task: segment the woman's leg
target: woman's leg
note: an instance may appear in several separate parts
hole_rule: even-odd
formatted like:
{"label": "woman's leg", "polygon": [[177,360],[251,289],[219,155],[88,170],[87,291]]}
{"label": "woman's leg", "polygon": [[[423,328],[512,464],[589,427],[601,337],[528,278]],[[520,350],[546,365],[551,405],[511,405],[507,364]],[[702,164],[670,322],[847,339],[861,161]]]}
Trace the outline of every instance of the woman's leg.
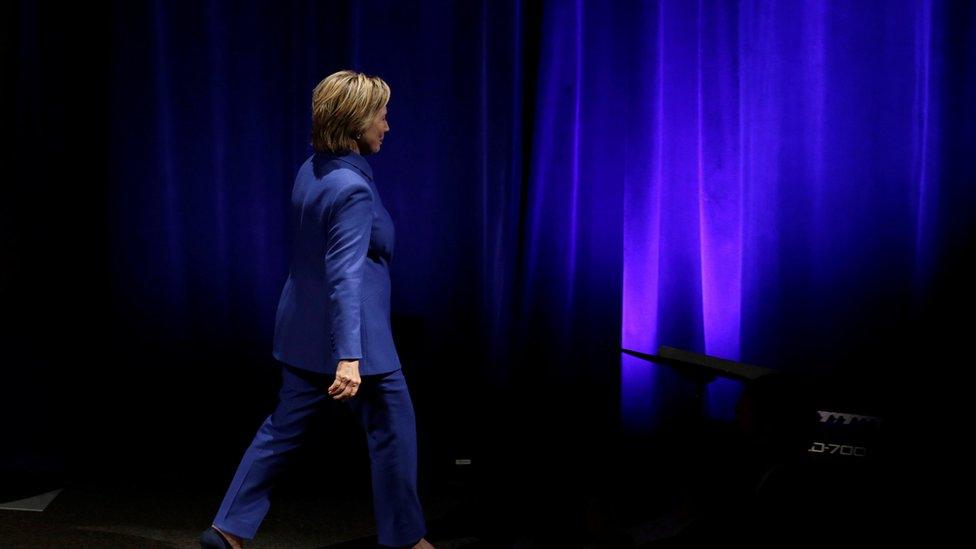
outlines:
{"label": "woman's leg", "polygon": [[389,373],[364,376],[359,392],[348,402],[366,430],[371,466],[373,501],[379,544],[387,546],[401,546],[414,543],[424,536],[426,528],[417,490],[417,453],[415,419],[412,403],[402,371],[398,370]]}
{"label": "woman's leg", "polygon": [[276,409],[264,421],[244,455],[213,522],[220,530],[245,539],[253,539],[269,507],[270,495],[277,479],[294,452],[301,444],[309,419],[327,396],[326,391],[328,376],[282,365],[282,384]]}

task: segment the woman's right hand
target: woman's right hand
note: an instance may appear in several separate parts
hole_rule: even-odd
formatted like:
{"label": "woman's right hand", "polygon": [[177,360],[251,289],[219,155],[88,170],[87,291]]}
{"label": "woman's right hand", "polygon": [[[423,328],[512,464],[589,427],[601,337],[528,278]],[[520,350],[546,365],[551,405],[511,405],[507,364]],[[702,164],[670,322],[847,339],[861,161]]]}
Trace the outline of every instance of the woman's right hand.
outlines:
{"label": "woman's right hand", "polygon": [[355,396],[361,383],[359,371],[359,360],[339,360],[337,369],[334,381],[327,391],[335,400],[343,401]]}

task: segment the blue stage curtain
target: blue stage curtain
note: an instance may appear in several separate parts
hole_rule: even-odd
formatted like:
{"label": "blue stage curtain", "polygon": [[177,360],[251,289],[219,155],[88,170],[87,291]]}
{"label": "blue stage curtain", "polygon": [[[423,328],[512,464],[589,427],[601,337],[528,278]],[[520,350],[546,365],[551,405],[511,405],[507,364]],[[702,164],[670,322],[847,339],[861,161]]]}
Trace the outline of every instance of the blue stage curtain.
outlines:
{"label": "blue stage curtain", "polygon": [[[609,367],[618,345],[650,353],[663,344],[785,368],[822,368],[871,331],[865,325],[910,316],[931,282],[945,185],[958,185],[965,174],[945,171],[941,157],[945,124],[969,123],[973,108],[947,113],[942,99],[955,81],[945,68],[949,14],[939,2],[616,2],[605,5],[579,0],[527,7],[518,2],[182,3],[119,4],[116,8],[111,83],[111,201],[114,273],[122,316],[163,337],[250,340],[258,353],[267,350],[277,293],[286,274],[290,235],[286,209],[293,171],[308,154],[309,91],[322,76],[345,66],[382,75],[392,86],[390,139],[373,163],[385,201],[398,224],[393,303],[402,346],[419,356],[434,356],[444,371],[478,368],[502,385],[513,375],[537,383],[555,377],[621,386],[624,412],[685,396],[681,382],[665,380],[655,389],[656,369],[624,360],[618,373]],[[711,387],[714,409],[726,415],[737,388],[720,382]]]}
{"label": "blue stage curtain", "polygon": [[[530,324],[545,322],[567,365],[614,320],[606,309],[620,305],[622,346],[651,354],[662,344],[779,368],[795,374],[858,375],[868,368],[879,391],[885,376],[901,376],[897,355],[919,341],[916,320],[924,311],[946,243],[967,233],[959,228],[973,210],[973,163],[958,155],[945,158],[953,148],[972,150],[974,107],[959,99],[973,93],[973,10],[971,6],[922,0],[895,2],[754,1],[733,2],[683,1],[597,3],[580,1],[545,3],[527,206],[526,302],[540,305]],[[629,357],[621,357],[621,412],[630,427],[649,426],[694,400],[693,387],[670,372]],[[720,379],[709,386],[707,403],[713,416],[731,419],[740,386]],[[948,127],[956,128],[951,147],[946,140]]]}
{"label": "blue stage curtain", "polygon": [[[104,292],[112,306],[106,346],[238,348],[269,363],[275,305],[287,272],[290,250],[289,195],[295,171],[309,154],[310,92],[321,78],[344,67],[380,75],[391,84],[390,133],[380,154],[369,159],[398,231],[392,270],[395,337],[409,368],[455,387],[485,380],[490,388],[535,393],[584,410],[591,395],[609,397],[633,426],[652,424],[669,401],[686,401],[691,389],[661,370],[619,356],[620,346],[650,353],[664,344],[801,372],[843,368],[852,348],[900,345],[913,330],[972,233],[975,15],[971,4],[917,0],[863,2],[662,0],[658,2],[522,1],[177,2],[114,2],[96,32],[108,31],[103,50],[92,49],[91,92],[107,119],[104,141],[57,141],[52,151],[91,161],[107,182],[101,209],[88,210],[106,238]],[[21,29],[4,58],[17,60],[13,84],[20,151],[37,150],[71,117],[43,118],[41,104],[76,113],[45,60],[68,47],[38,24],[55,16],[54,7],[23,2],[16,14]],[[717,382],[709,390],[713,413],[727,418],[738,387]],[[35,171],[37,154],[9,159],[23,178]],[[86,222],[81,212],[66,205],[71,221]]]}

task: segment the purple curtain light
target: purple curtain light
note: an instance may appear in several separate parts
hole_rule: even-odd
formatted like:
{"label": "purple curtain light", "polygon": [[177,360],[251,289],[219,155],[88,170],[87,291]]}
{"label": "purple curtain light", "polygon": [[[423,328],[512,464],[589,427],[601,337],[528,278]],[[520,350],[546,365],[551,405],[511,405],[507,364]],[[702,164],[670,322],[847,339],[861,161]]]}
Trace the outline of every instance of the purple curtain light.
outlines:
{"label": "purple curtain light", "polygon": [[[831,359],[831,350],[843,340],[853,301],[875,301],[924,287],[931,267],[927,259],[932,194],[937,186],[938,103],[932,90],[939,82],[933,48],[933,17],[939,16],[932,2],[661,2],[646,7],[636,24],[634,116],[629,122],[641,129],[631,135],[624,189],[624,230],[623,347],[650,353],[663,343],[732,359],[747,359],[789,369]],[[625,358],[622,364],[622,409],[637,425],[647,420],[654,369]],[[714,415],[729,418],[738,387],[720,380],[710,385],[708,403]]]}

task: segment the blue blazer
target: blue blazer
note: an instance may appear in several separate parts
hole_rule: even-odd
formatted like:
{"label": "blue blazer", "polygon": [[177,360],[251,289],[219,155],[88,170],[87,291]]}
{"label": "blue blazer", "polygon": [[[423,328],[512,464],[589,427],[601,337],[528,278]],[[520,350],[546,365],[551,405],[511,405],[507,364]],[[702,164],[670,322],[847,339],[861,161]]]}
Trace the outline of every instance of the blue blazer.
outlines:
{"label": "blue blazer", "polygon": [[292,263],[277,306],[273,351],[274,358],[293,366],[318,373],[335,374],[339,359],[360,359],[360,375],[385,373],[400,369],[400,364],[392,336],[390,317],[390,287],[389,264],[392,258],[395,234],[392,219],[382,204],[368,163],[358,152],[339,155],[315,152],[299,169],[292,192],[292,209],[296,228]]}

